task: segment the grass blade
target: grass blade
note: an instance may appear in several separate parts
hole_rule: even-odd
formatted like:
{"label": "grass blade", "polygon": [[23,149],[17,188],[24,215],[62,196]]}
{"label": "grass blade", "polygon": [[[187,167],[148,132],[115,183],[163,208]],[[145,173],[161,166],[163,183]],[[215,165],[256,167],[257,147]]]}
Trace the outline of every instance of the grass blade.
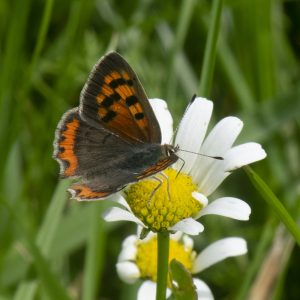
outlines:
{"label": "grass blade", "polygon": [[288,230],[293,236],[300,247],[300,231],[297,226],[297,225],[290,215],[281,202],[272,191],[259,175],[254,172],[251,167],[247,166],[243,168],[246,172],[252,183],[257,190],[262,196],[267,203],[273,210],[277,216],[284,224]]}
{"label": "grass blade", "polygon": [[92,203],[90,210],[90,232],[87,247],[85,261],[85,266],[83,284],[83,293],[82,300],[96,299],[97,291],[99,287],[100,278],[104,263],[104,258],[106,246],[106,231],[105,222],[101,218],[101,214],[103,211],[103,206],[98,203]]}
{"label": "grass blade", "polygon": [[220,22],[222,7],[222,0],[214,0],[212,7],[212,16],[205,48],[204,59],[202,68],[201,73],[201,78],[199,88],[199,95],[205,97],[209,96],[214,68],[215,63],[216,51],[218,35],[220,27]]}

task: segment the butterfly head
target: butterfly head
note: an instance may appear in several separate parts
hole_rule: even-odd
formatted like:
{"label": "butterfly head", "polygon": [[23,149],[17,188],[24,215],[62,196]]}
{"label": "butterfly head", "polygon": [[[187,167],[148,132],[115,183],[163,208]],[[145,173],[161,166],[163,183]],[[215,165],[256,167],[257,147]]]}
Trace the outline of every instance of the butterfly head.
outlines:
{"label": "butterfly head", "polygon": [[179,146],[178,145],[174,147],[173,145],[165,144],[163,145],[162,146],[163,152],[166,157],[178,156],[176,155],[176,151],[177,153],[179,149]]}

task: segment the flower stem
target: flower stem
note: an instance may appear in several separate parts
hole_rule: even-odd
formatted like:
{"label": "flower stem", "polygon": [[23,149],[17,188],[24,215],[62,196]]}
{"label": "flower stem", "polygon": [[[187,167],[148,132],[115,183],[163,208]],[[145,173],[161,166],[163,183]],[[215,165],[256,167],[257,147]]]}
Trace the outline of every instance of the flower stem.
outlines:
{"label": "flower stem", "polygon": [[168,270],[169,248],[169,233],[167,232],[158,232],[157,237],[158,244],[157,251],[157,283],[156,300],[165,300],[166,298],[166,292],[168,277]]}

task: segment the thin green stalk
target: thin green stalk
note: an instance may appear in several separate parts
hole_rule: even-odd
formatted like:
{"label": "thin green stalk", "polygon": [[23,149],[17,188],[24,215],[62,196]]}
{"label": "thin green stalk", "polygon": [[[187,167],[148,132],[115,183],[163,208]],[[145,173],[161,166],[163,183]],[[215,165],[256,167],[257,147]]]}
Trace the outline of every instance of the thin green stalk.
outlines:
{"label": "thin green stalk", "polygon": [[159,232],[157,235],[157,244],[158,242],[157,249],[157,283],[156,300],[165,300],[166,298],[166,293],[168,278],[168,273],[169,245],[169,233],[167,232]]}
{"label": "thin green stalk", "polygon": [[199,88],[199,95],[206,97],[209,96],[210,91],[211,87],[212,77],[215,63],[216,53],[216,48],[219,30],[220,28],[220,22],[222,7],[222,0],[214,0],[212,7],[212,16],[205,48],[204,59],[201,72],[201,78]]}
{"label": "thin green stalk", "polygon": [[264,199],[273,210],[277,216],[284,224],[290,233],[291,233],[300,247],[300,231],[295,222],[290,215],[281,202],[272,191],[264,181],[259,176],[259,175],[254,172],[251,167],[247,166],[244,169],[254,186],[262,196]]}
{"label": "thin green stalk", "polygon": [[183,46],[191,19],[194,10],[195,0],[188,0],[186,1],[182,1],[180,17],[177,29],[175,38],[173,44],[173,46],[170,52],[169,68],[168,72],[167,95],[168,102],[174,101],[174,96],[176,93],[176,77],[177,75],[175,71],[175,65],[177,62],[177,57]]}
{"label": "thin green stalk", "polygon": [[31,83],[32,75],[34,69],[39,58],[41,52],[45,43],[46,34],[47,34],[51,18],[52,11],[53,5],[54,0],[47,0],[45,4],[44,11],[42,19],[42,21],[38,35],[37,41],[35,45],[34,51],[31,60],[27,76],[29,77],[25,84],[27,84],[24,89],[24,91],[25,95]]}
{"label": "thin green stalk", "polygon": [[57,185],[52,197],[48,208],[42,224],[39,229],[36,240],[37,245],[39,246],[43,254],[49,257],[54,238],[58,229],[59,223],[62,217],[63,211],[65,204],[66,194],[67,196],[66,190],[70,184],[70,180],[61,180]]}
{"label": "thin green stalk", "polygon": [[85,260],[85,264],[83,284],[83,293],[82,298],[83,300],[96,299],[97,297],[97,292],[99,291],[100,283],[101,272],[103,268],[104,258],[106,246],[106,228],[104,222],[101,218],[101,214],[103,210],[103,206],[98,203],[92,203],[90,209],[90,231],[88,240]]}

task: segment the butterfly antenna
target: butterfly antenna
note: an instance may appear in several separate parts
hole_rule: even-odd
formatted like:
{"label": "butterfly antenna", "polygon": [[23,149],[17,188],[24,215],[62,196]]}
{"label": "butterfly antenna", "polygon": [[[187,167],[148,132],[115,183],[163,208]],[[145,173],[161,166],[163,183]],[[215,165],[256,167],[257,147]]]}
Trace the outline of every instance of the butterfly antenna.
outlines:
{"label": "butterfly antenna", "polygon": [[[212,156],[199,153],[198,153],[191,151],[179,149],[179,151],[181,151],[190,153],[206,157],[218,160],[224,160],[224,158],[219,156]],[[182,165],[177,173],[175,178],[177,178],[181,172],[185,164],[185,160],[177,155],[178,159],[182,161],[183,163]]]}
{"label": "butterfly antenna", "polygon": [[174,137],[175,136],[176,136],[178,130],[180,125],[181,124],[183,119],[187,112],[190,106],[194,101],[197,96],[198,95],[194,94],[189,102],[188,106],[187,106],[183,115],[181,119],[174,132],[173,133],[172,137],[170,141],[170,145],[171,144]]}
{"label": "butterfly antenna", "polygon": [[179,151],[190,153],[205,157],[206,157],[218,160],[224,160],[224,158],[220,156],[213,156],[204,154],[191,151],[182,149],[179,148]]}

